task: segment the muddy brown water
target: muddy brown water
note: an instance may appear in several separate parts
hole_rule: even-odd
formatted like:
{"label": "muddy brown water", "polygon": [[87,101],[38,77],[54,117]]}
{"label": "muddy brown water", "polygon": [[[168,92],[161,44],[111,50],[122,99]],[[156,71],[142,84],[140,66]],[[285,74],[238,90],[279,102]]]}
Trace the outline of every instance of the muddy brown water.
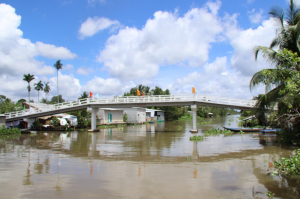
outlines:
{"label": "muddy brown water", "polygon": [[[53,132],[41,131],[34,135],[24,135],[6,140],[0,140],[0,198],[140,198],[229,198],[268,198],[265,194],[269,191],[276,194],[274,198],[300,198],[300,182],[296,180],[289,180],[276,176],[266,175],[273,166],[273,161],[278,160],[282,157],[287,157],[292,154],[294,147],[283,147],[275,143],[275,136],[255,137],[253,133],[239,134],[224,137],[223,135],[207,137],[201,142],[195,142],[188,140],[192,135],[189,131],[192,127],[192,121],[177,121],[143,125],[129,126],[107,129],[101,129],[100,132],[92,133],[82,131],[60,132]],[[237,127],[237,116],[231,116],[217,117],[198,121],[199,135],[206,130],[226,126]]]}

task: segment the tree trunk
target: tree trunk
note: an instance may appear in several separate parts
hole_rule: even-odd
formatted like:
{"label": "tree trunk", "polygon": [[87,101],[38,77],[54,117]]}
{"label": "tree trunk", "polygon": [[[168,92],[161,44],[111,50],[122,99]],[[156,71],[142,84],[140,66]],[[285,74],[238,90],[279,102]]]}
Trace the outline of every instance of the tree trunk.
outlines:
{"label": "tree trunk", "polygon": [[58,68],[57,71],[57,98],[59,104],[59,94],[58,81]]}

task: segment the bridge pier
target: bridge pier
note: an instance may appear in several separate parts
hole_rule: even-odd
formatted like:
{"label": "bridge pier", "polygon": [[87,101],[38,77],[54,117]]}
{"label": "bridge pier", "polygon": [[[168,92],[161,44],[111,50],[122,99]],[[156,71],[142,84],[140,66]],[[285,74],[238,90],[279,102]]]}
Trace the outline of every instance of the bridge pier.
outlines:
{"label": "bridge pier", "polygon": [[28,124],[27,128],[30,129],[31,129],[31,127],[36,120],[35,118],[25,118],[22,120],[28,123]]}
{"label": "bridge pier", "polygon": [[198,132],[197,125],[197,105],[191,105],[192,114],[193,118],[193,129],[190,131],[193,132],[191,133]]}
{"label": "bridge pier", "polygon": [[92,109],[88,111],[91,112],[91,129],[88,131],[97,131],[96,124],[96,115],[99,110],[99,108],[90,108]]}

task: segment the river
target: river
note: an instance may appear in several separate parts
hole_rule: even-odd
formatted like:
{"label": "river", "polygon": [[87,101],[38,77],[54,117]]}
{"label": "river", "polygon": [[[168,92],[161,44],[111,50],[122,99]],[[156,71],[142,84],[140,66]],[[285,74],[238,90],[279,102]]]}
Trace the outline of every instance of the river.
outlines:
{"label": "river", "polygon": [[[299,182],[271,175],[266,175],[273,166],[273,161],[278,160],[282,157],[289,157],[294,149],[293,147],[282,147],[276,143],[274,136],[257,137],[252,133],[213,136],[207,137],[202,142],[193,142],[188,139],[193,135],[188,131],[192,129],[192,120],[186,121],[162,122],[153,124],[124,126],[116,128],[102,129],[98,132],[92,133],[84,131],[54,132],[41,131],[33,135],[24,135],[6,140],[0,140],[0,182],[1,198],[137,198],[141,199],[154,198],[227,198],[268,198],[265,193],[270,192],[275,193],[275,198],[300,198],[300,189]],[[206,130],[227,126],[236,127],[238,116],[231,115],[224,117],[216,117],[198,121],[199,135]]]}

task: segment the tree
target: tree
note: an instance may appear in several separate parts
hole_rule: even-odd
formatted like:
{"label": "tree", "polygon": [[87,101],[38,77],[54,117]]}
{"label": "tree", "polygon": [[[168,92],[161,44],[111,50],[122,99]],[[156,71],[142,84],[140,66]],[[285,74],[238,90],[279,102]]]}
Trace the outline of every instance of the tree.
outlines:
{"label": "tree", "polygon": [[3,95],[0,95],[0,114],[7,113],[7,112],[11,112],[18,111],[22,109],[22,104],[18,102],[19,103],[15,103],[11,101],[12,100]]}
{"label": "tree", "polygon": [[40,102],[39,99],[39,91],[42,90],[43,92],[44,86],[42,82],[42,81],[38,81],[40,82],[33,84],[36,86],[33,88],[36,88],[34,89],[38,91],[38,102]]}
{"label": "tree", "polygon": [[55,104],[58,100],[59,101],[62,103],[66,101],[62,98],[62,95],[58,95],[60,96],[53,96],[51,99],[51,104]]}
{"label": "tree", "polygon": [[49,95],[49,93],[51,90],[49,83],[50,82],[45,83],[47,82],[44,82],[44,89],[46,101],[47,103],[47,95]]}
{"label": "tree", "polygon": [[28,74],[26,75],[25,73],[23,76],[23,80],[27,82],[28,82],[28,87],[27,85],[28,93],[28,98],[29,100],[28,101],[30,106],[30,93],[31,89],[30,82],[34,79],[35,79],[34,75]]}
{"label": "tree", "polygon": [[[61,60],[58,60],[54,65],[54,66],[57,70],[57,96],[59,96],[59,90],[58,87],[59,89],[58,84],[58,72],[61,68],[62,70],[63,64],[62,65]],[[57,103],[59,103],[59,98],[56,99],[58,100]]]}
{"label": "tree", "polygon": [[[300,27],[300,9],[298,5],[292,0],[290,0],[289,7],[285,13],[282,8],[277,7],[273,7],[269,13],[271,17],[275,19],[276,23],[277,31],[277,35],[271,43],[269,47],[261,46],[256,46],[254,49],[255,57],[256,61],[260,52],[261,52],[264,58],[268,61],[275,67],[267,70],[261,70],[254,74],[250,82],[250,92],[253,88],[262,83],[265,85],[265,95],[260,97],[256,106],[262,110],[274,105],[278,98],[282,97],[279,92],[285,88],[285,84],[281,76],[289,70],[299,71],[298,65],[294,66],[288,64],[286,57],[291,57],[291,53],[300,53],[299,43]],[[278,47],[279,51],[273,50]],[[271,79],[271,73],[273,76]]]}

